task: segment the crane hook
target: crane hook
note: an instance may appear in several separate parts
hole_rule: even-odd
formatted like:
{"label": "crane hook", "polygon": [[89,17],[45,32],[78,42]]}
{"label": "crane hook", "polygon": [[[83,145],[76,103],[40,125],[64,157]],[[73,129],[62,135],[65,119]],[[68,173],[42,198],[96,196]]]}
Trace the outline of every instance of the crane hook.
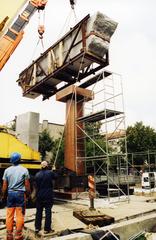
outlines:
{"label": "crane hook", "polygon": [[76,5],[75,0],[70,0],[70,4],[72,9],[74,9],[74,8],[75,3]]}
{"label": "crane hook", "polygon": [[45,31],[45,29],[44,25],[39,25],[38,28],[39,38],[42,39],[43,39],[43,35]]}

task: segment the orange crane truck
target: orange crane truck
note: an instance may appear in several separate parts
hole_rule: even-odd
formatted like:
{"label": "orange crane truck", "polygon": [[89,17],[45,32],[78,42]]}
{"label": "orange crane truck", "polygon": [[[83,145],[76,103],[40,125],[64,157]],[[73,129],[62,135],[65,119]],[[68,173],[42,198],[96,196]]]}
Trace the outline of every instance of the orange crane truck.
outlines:
{"label": "orange crane truck", "polygon": [[2,69],[22,39],[23,37],[24,32],[23,30],[27,24],[28,24],[31,17],[35,12],[37,10],[43,10],[47,2],[46,0],[29,0],[31,1],[25,0],[12,0],[10,4],[10,0],[5,0],[5,4],[3,0],[0,0],[1,4],[0,5],[1,6],[0,13],[0,70]]}

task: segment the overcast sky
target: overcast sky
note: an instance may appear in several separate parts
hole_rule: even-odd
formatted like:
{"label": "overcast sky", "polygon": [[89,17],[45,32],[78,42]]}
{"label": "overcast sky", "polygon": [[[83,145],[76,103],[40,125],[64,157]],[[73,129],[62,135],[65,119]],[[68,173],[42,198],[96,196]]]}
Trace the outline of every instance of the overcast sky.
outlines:
{"label": "overcast sky", "polygon": [[[149,125],[156,129],[156,96],[156,37],[156,29],[155,25],[156,19],[156,0],[77,0],[75,10],[78,21],[88,14],[92,14],[99,11],[105,14],[114,20],[118,22],[118,27],[111,39],[110,48],[110,64],[109,69],[113,72],[118,73],[122,75],[123,83],[124,97],[126,120],[126,125],[131,125],[138,121],[143,121],[144,125]],[[60,123],[64,123],[65,107],[64,103],[56,102],[55,96],[43,102],[41,97],[34,100],[22,97],[22,93],[21,89],[16,82],[21,71],[30,64],[35,54],[42,52],[42,47],[40,43],[36,48],[38,37],[37,31],[38,21],[38,15],[36,12],[25,30],[24,38],[11,57],[8,62],[0,73],[0,124],[4,124],[14,119],[15,116],[29,111],[40,112],[40,121],[45,119],[51,122]],[[45,49],[54,43],[58,38],[62,36],[65,22],[68,17],[71,10],[68,0],[49,0],[45,12],[45,21],[46,31],[44,37],[44,43]],[[74,24],[74,18],[72,14],[71,24]],[[69,26],[65,29],[69,30]]]}

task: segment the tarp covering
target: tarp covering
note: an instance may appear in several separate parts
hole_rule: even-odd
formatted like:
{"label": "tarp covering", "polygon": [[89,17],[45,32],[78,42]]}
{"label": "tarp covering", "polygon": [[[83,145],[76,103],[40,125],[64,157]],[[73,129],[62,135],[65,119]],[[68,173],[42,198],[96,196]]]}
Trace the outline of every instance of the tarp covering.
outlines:
{"label": "tarp covering", "polygon": [[88,23],[87,31],[93,33],[92,37],[88,38],[88,50],[93,53],[100,57],[103,57],[106,52],[108,51],[110,39],[115,31],[117,27],[117,23],[105,15],[100,12],[97,12],[95,15],[91,16],[90,21],[90,23]]}

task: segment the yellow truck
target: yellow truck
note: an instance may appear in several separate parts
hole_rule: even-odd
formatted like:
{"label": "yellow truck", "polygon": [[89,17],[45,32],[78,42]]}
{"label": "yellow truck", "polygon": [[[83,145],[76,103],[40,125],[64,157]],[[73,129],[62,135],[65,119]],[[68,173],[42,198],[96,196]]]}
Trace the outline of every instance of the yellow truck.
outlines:
{"label": "yellow truck", "polygon": [[31,175],[34,175],[40,168],[40,153],[34,150],[19,140],[13,133],[13,131],[11,132],[8,128],[4,126],[0,126],[0,181],[2,181],[2,176],[4,171],[7,167],[11,165],[10,162],[10,157],[11,153],[15,152],[19,152],[20,153],[22,158],[21,162],[22,166],[26,167],[29,171]]}

